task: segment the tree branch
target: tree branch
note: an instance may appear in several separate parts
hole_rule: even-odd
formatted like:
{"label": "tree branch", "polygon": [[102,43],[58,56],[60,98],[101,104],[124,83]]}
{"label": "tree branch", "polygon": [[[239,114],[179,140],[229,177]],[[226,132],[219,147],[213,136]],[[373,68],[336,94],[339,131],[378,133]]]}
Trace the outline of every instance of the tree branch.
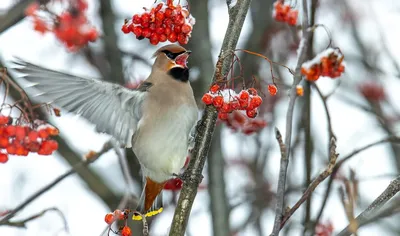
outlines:
{"label": "tree branch", "polygon": [[307,6],[307,0],[302,1],[303,16],[303,20],[302,25],[303,29],[303,33],[300,45],[299,53],[296,67],[292,86],[289,93],[290,98],[286,118],[286,136],[285,138],[286,154],[285,158],[281,158],[277,192],[277,200],[275,212],[275,217],[274,224],[272,232],[270,236],[278,236],[279,234],[283,211],[284,205],[284,201],[285,189],[287,174],[287,170],[289,162],[289,157],[291,145],[292,125],[295,101],[297,97],[296,91],[296,87],[300,82],[302,78],[300,71],[301,70],[301,66],[306,59],[306,53],[309,46],[311,34],[309,30]]}
{"label": "tree branch", "polygon": [[[202,170],[210,147],[213,134],[215,127],[217,116],[217,112],[214,106],[207,106],[200,121],[197,123],[196,131],[195,146],[193,150],[192,156],[187,169],[184,174],[185,182],[180,194],[180,195],[171,226],[170,236],[184,236],[193,202],[197,193],[197,189],[202,179]],[[219,64],[222,59],[222,68],[217,68],[214,73],[213,82],[218,77],[227,73],[231,62],[232,54],[226,57],[220,57],[226,52],[233,51],[236,47],[244,21],[246,17],[251,1],[252,0],[244,0],[240,1],[237,1],[235,5],[227,1],[229,10],[229,22],[225,36],[220,53]]]}
{"label": "tree branch", "polygon": [[103,79],[110,81],[123,85],[125,82],[123,73],[122,60],[122,54],[117,45],[118,40],[115,29],[115,25],[116,19],[112,8],[111,1],[107,0],[101,0],[99,9],[101,18],[102,19],[104,35],[103,34],[104,46],[104,50],[105,56],[108,60],[110,68],[109,72],[109,76]]}
{"label": "tree branch", "polygon": [[[400,191],[400,174],[397,178],[392,181],[391,182],[387,188],[370,204],[366,210],[356,217],[356,222],[363,222],[370,220],[379,209],[388,201],[395,195]],[[351,226],[347,226],[346,228],[341,231],[338,235],[339,236],[350,236],[351,234],[349,227]]]}
{"label": "tree branch", "polygon": [[26,200],[18,206],[9,212],[4,218],[0,219],[0,225],[6,224],[11,218],[15,216],[18,212],[22,210],[28,205],[40,196],[52,188],[67,177],[75,173],[80,169],[85,167],[97,160],[100,156],[108,151],[112,148],[112,144],[109,140],[109,142],[105,143],[102,149],[98,152],[97,153],[93,152],[84,160],[81,162],[77,164],[69,171],[65,173],[57,178],[52,182],[41,189]]}

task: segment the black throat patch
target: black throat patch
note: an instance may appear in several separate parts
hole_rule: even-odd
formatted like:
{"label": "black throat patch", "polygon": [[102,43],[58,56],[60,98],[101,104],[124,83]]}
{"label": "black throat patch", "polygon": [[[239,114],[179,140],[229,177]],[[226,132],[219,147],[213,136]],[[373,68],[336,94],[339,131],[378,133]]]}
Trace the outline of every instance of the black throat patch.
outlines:
{"label": "black throat patch", "polygon": [[187,82],[189,79],[189,69],[187,68],[175,67],[168,71],[168,74],[174,78],[175,79],[183,82]]}

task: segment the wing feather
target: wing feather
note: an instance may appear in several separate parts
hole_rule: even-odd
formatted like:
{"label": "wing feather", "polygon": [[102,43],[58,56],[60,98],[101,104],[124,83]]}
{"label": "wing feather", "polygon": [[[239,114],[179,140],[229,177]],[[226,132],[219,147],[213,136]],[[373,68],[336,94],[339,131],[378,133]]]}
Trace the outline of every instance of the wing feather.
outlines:
{"label": "wing feather", "polygon": [[147,92],[144,90],[131,90],[118,85],[102,81],[74,76],[69,74],[48,69],[38,66],[18,58],[14,62],[16,70],[24,75],[20,76],[32,84],[25,87],[29,94],[33,94],[33,89],[40,91],[34,96],[39,102],[50,103],[54,103],[66,110],[80,115],[95,124],[97,132],[105,132],[115,137],[119,142],[127,147],[131,147],[131,139],[137,128],[137,125],[142,115],[141,110],[142,104]]}

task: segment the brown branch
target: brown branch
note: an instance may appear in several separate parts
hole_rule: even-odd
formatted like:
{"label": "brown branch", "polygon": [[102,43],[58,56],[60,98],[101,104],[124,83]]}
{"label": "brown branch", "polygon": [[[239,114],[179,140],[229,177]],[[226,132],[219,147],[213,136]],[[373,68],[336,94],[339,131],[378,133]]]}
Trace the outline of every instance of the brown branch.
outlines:
{"label": "brown branch", "polygon": [[117,35],[115,30],[115,26],[116,18],[113,12],[111,1],[107,0],[101,0],[100,3],[99,10],[103,25],[103,29],[104,35],[103,34],[104,46],[104,54],[108,60],[109,68],[110,68],[109,72],[108,77],[104,78],[104,80],[112,81],[119,84],[123,85],[125,82],[123,73],[122,60],[122,54],[119,49],[117,44],[118,40]]}
{"label": "brown branch", "polygon": [[286,213],[283,217],[280,227],[282,229],[285,224],[298,208],[310,197],[312,193],[320,183],[324,181],[328,176],[332,174],[338,155],[336,152],[336,139],[332,137],[330,145],[330,158],[329,163],[326,169],[315,179],[311,183],[305,191],[301,197],[292,208],[288,211]]}
{"label": "brown branch", "polygon": [[[393,137],[388,137],[369,144],[360,148],[355,150],[349,154],[338,161],[328,181],[327,188],[325,192],[325,193],[322,204],[315,221],[314,221],[316,225],[320,220],[323,214],[325,207],[330,196],[331,188],[332,190],[332,185],[334,178],[334,177],[344,163],[357,154],[370,148],[377,145],[388,142],[400,142],[400,137],[395,137],[391,136]],[[311,228],[314,230],[315,227]]]}
{"label": "brown branch", "polygon": [[[368,206],[369,207],[356,217],[356,222],[363,222],[367,221],[374,216],[375,213],[394,196],[400,191],[400,175],[395,179],[394,179],[382,193]],[[349,225],[338,234],[338,236],[350,236],[351,234],[350,225]]]}
{"label": "brown branch", "polygon": [[302,0],[303,10],[303,20],[302,24],[303,30],[303,34],[302,39],[300,45],[299,53],[293,81],[292,86],[289,93],[290,98],[286,118],[286,135],[285,139],[286,153],[286,158],[281,158],[279,175],[277,191],[277,201],[276,205],[275,214],[274,226],[272,231],[271,236],[278,236],[279,234],[282,217],[283,213],[284,203],[285,188],[287,175],[287,171],[289,162],[289,157],[291,146],[292,124],[294,109],[295,102],[297,97],[296,91],[296,87],[300,82],[302,78],[300,71],[301,67],[303,63],[306,59],[306,53],[309,46],[309,42],[311,34],[308,30],[309,25],[308,23],[307,0]]}
{"label": "brown branch", "polygon": [[20,211],[22,210],[28,205],[35,200],[40,196],[45,193],[63,180],[67,177],[75,173],[80,169],[87,166],[97,160],[100,156],[108,151],[112,148],[112,144],[109,140],[109,142],[105,143],[103,147],[100,151],[96,153],[92,153],[92,155],[88,158],[77,164],[70,170],[57,178],[55,180],[44,187],[31,196],[26,200],[8,213],[4,218],[0,219],[0,225],[2,225],[6,223]]}
{"label": "brown branch", "polygon": [[69,232],[67,221],[64,215],[58,208],[54,207],[50,208],[48,208],[23,220],[15,221],[8,221],[3,224],[0,224],[0,225],[7,226],[23,228],[26,228],[26,223],[27,223],[38,218],[43,216],[46,213],[50,211],[53,211],[57,213],[62,219],[64,226],[64,228],[65,232]]}
{"label": "brown branch", "polygon": [[[196,129],[195,146],[192,153],[192,157],[190,161],[187,169],[184,174],[185,182],[181,191],[173,219],[169,235],[174,236],[184,236],[186,228],[193,202],[196,196],[198,187],[202,179],[202,172],[211,143],[212,138],[216,123],[217,112],[214,106],[207,106],[200,121],[198,123]],[[222,46],[220,53],[219,64],[222,62],[222,68],[217,67],[214,73],[213,80],[214,81],[228,72],[232,56],[230,53],[229,56],[221,58],[225,51],[226,52],[233,51],[236,47],[241,31],[245,19],[251,2],[251,0],[247,0],[237,1],[235,6],[229,6],[232,2],[228,0],[229,16],[229,22]]]}

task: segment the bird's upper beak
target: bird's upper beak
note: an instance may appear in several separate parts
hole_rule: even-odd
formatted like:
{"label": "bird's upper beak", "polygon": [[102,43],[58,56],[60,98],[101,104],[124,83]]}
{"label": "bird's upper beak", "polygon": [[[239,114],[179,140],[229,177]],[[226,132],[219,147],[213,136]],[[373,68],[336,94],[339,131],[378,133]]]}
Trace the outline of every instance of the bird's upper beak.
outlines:
{"label": "bird's upper beak", "polygon": [[187,62],[188,58],[191,53],[191,51],[187,50],[189,51],[185,51],[187,52],[181,54],[175,58],[175,62],[176,64],[185,68],[189,68],[187,66]]}

